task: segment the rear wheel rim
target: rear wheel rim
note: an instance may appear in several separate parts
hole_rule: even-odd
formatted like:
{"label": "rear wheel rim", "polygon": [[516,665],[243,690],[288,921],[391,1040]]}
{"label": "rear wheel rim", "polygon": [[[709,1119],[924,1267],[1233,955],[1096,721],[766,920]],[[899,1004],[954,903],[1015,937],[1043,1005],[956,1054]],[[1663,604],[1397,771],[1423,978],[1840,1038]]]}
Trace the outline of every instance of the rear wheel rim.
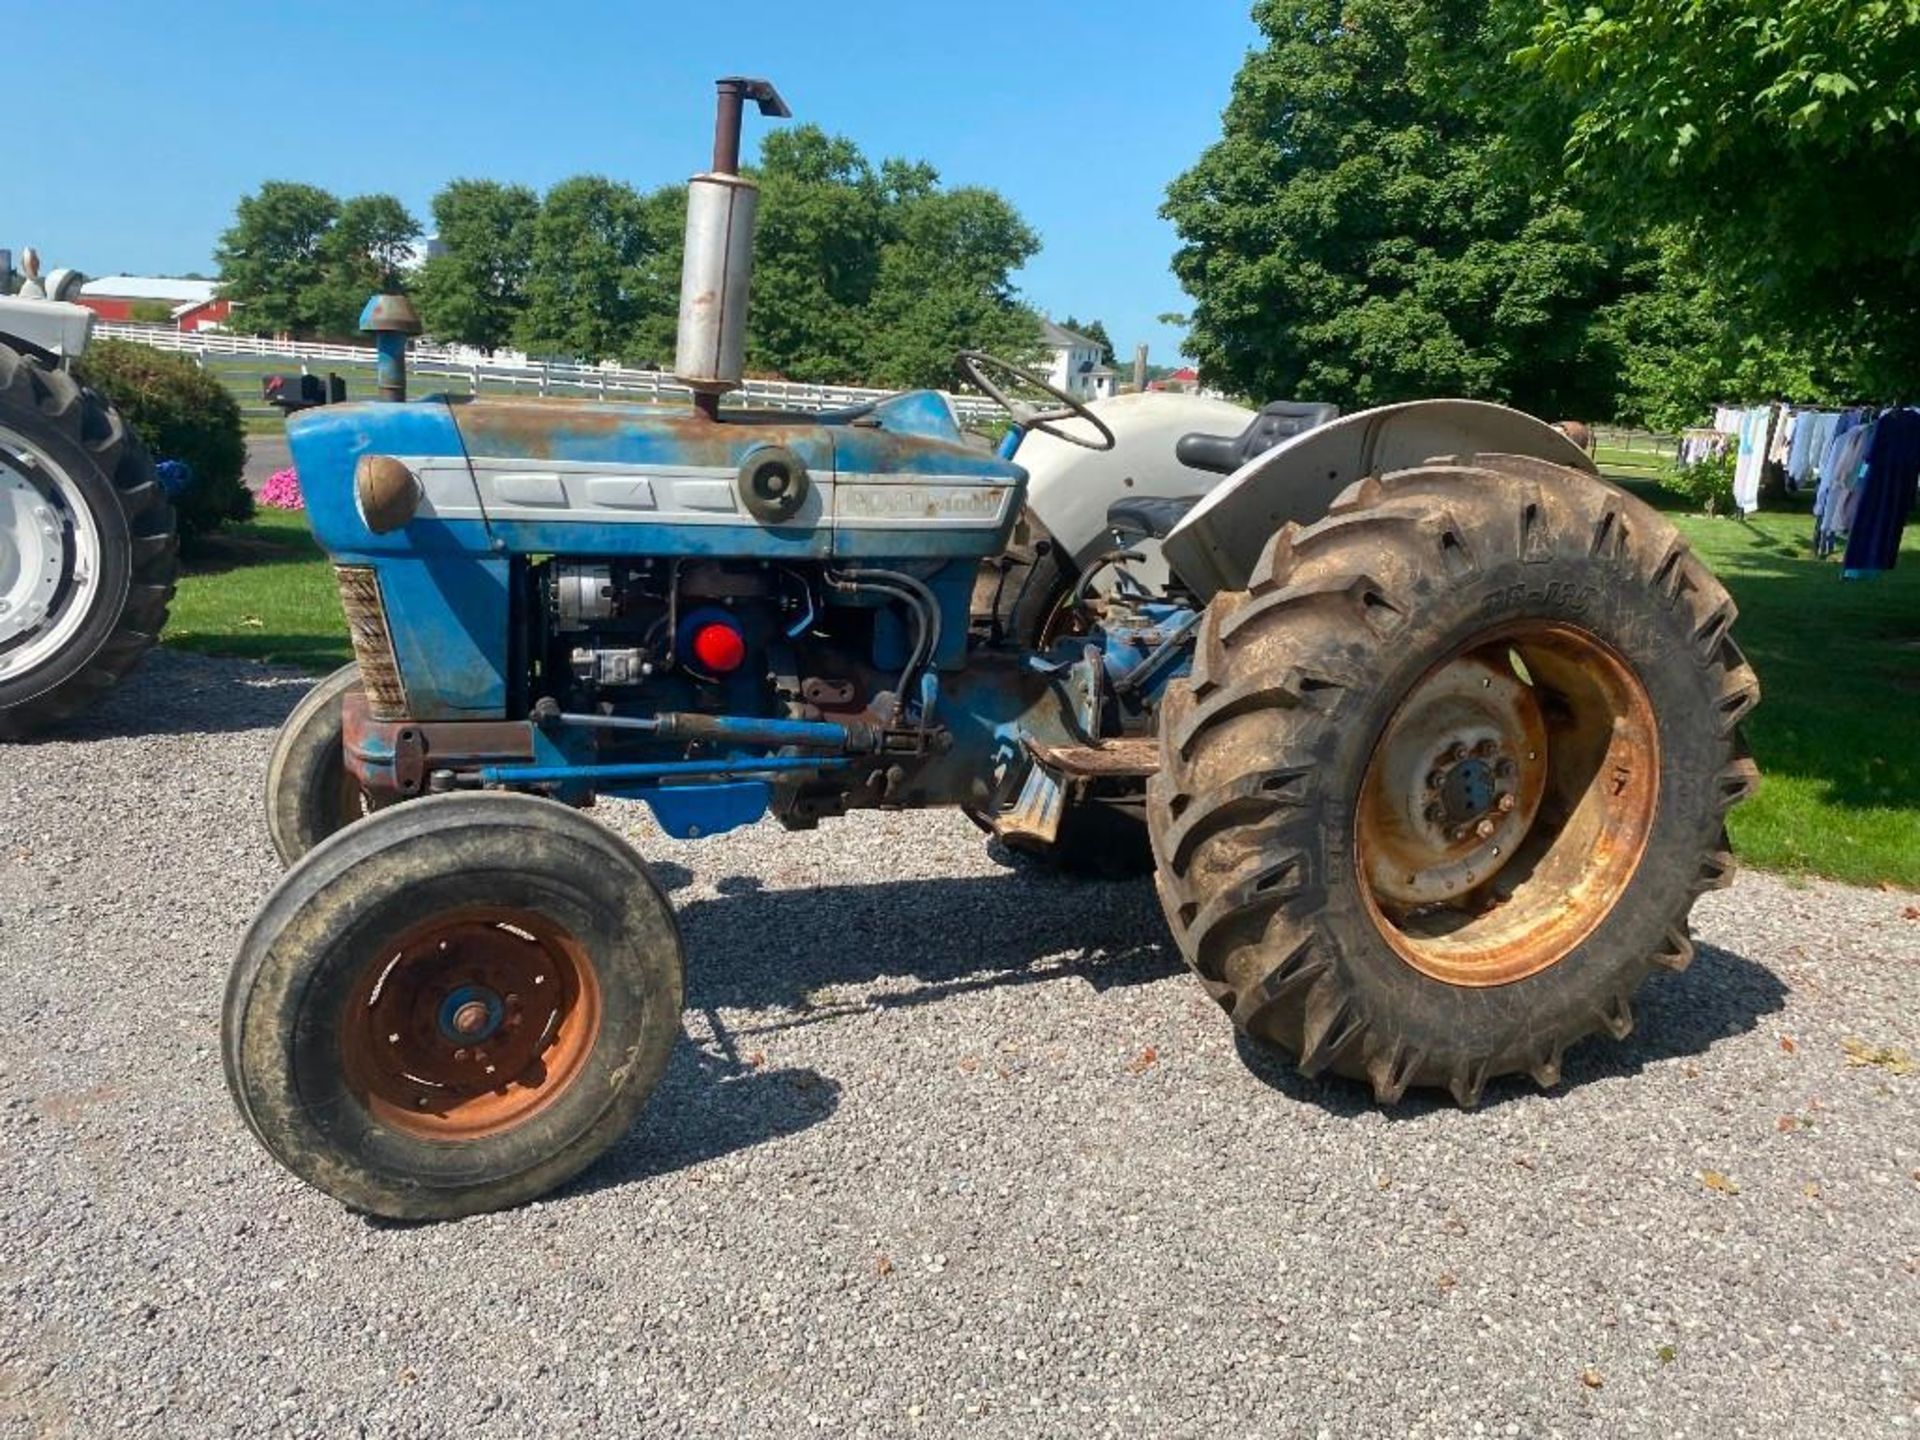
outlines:
{"label": "rear wheel rim", "polygon": [[500,1134],[529,1122],[578,1082],[597,1039],[602,1005],[593,962],[573,935],[542,914],[521,908],[473,907],[433,918],[386,946],[363,967],[347,1003],[338,1038],[347,1084],[372,1114],[393,1129],[418,1138],[467,1141]]}
{"label": "rear wheel rim", "polygon": [[0,676],[26,673],[60,653],[85,623],[100,575],[102,543],[98,526],[78,486],[44,450],[14,430],[0,426]]}
{"label": "rear wheel rim", "polygon": [[1361,787],[1355,830],[1359,881],[1372,919],[1403,962],[1432,979],[1463,987],[1501,986],[1537,975],[1562,961],[1615,909],[1638,870],[1654,820],[1661,761],[1651,699],[1630,665],[1607,643],[1579,628],[1545,621],[1509,626],[1481,635],[1426,672],[1403,697],[1373,749]]}

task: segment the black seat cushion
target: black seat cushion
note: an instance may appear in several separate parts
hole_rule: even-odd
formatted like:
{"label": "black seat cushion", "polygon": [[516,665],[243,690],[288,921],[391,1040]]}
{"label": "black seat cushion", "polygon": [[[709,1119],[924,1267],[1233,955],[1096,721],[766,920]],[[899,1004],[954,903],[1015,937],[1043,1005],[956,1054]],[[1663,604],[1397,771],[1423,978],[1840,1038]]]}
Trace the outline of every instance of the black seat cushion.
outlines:
{"label": "black seat cushion", "polygon": [[1338,407],[1332,404],[1278,401],[1266,405],[1237,437],[1194,433],[1184,436],[1176,443],[1176,456],[1185,466],[1220,473],[1231,473],[1261,453],[1338,417]]}

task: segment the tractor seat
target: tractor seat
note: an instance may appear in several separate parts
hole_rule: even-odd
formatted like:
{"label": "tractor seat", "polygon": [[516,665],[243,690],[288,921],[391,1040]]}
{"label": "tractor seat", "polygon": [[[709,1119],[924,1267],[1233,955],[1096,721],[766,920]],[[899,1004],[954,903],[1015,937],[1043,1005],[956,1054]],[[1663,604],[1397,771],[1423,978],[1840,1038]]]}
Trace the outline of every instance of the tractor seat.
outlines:
{"label": "tractor seat", "polygon": [[1163,540],[1179,522],[1203,497],[1195,495],[1182,497],[1164,497],[1142,496],[1123,499],[1112,503],[1105,514],[1108,527],[1123,544],[1131,540],[1146,539]]}
{"label": "tractor seat", "polygon": [[1277,401],[1264,406],[1244,431],[1235,437],[1193,433],[1185,435],[1176,444],[1176,458],[1187,467],[1230,475],[1256,456],[1296,436],[1339,417],[1338,406],[1326,403]]}

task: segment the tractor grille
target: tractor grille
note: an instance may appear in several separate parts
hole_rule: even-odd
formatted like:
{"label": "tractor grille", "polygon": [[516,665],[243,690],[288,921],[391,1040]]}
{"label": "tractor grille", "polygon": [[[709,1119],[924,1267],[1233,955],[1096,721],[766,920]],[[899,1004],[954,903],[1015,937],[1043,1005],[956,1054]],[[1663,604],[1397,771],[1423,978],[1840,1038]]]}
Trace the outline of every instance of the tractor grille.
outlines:
{"label": "tractor grille", "polygon": [[391,721],[405,718],[408,712],[407,699],[391,643],[377,573],[369,566],[335,566],[340,596],[369,709],[374,719]]}

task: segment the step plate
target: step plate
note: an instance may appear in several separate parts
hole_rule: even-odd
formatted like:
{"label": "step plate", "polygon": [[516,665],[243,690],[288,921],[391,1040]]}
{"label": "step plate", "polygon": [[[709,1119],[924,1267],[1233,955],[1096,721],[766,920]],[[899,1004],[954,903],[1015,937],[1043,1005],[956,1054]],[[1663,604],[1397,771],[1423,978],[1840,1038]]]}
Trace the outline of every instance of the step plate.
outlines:
{"label": "step plate", "polygon": [[1052,746],[1029,739],[1026,746],[1039,763],[1061,775],[1078,778],[1150,777],[1159,771],[1159,745],[1156,737],[1111,739],[1098,746]]}

